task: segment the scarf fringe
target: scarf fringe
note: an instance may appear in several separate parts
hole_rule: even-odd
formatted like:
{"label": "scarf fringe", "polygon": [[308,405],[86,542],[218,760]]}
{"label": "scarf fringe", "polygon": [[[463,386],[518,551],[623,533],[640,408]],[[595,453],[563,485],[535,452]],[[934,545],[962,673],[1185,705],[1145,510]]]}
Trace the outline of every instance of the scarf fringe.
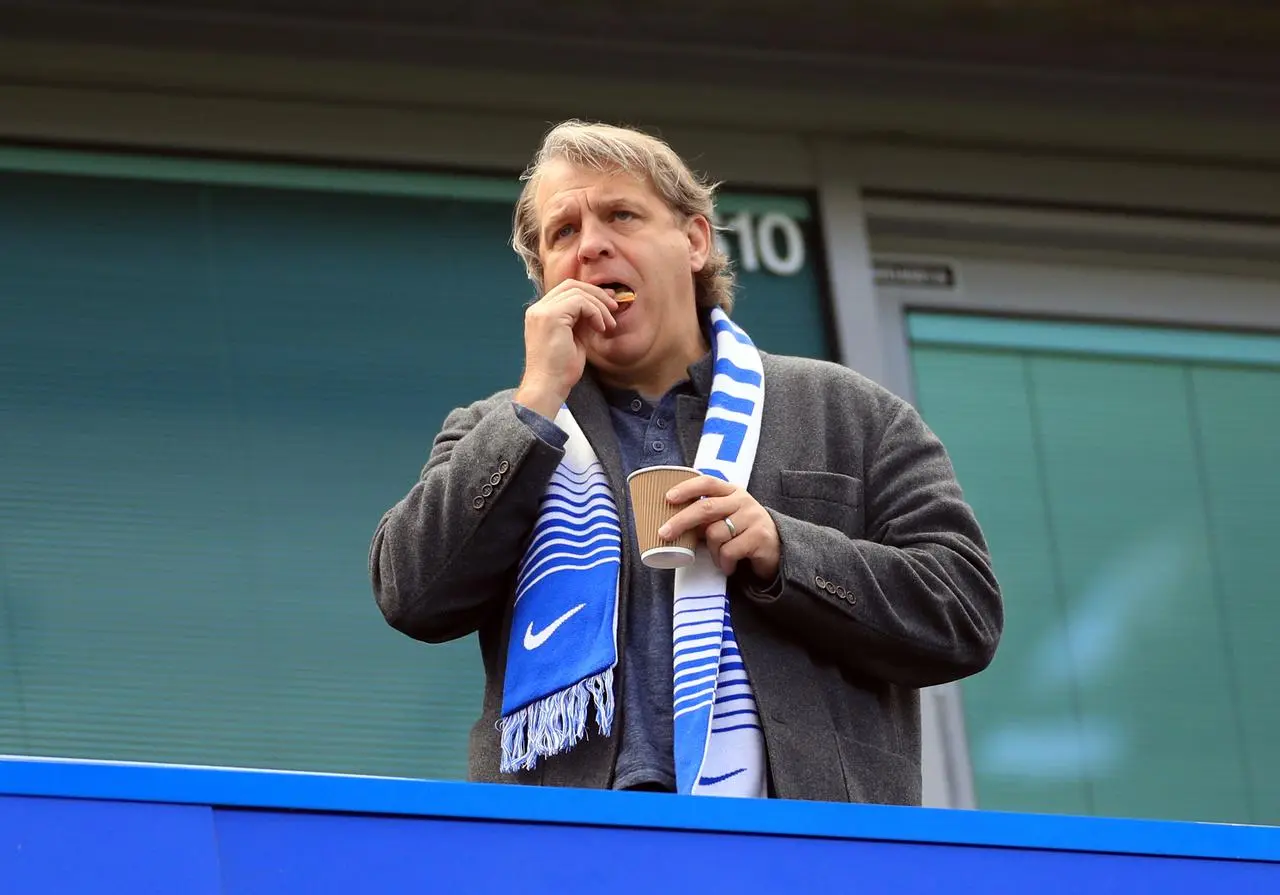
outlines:
{"label": "scarf fringe", "polygon": [[588,707],[594,705],[597,729],[602,736],[610,736],[614,717],[613,668],[608,668],[500,719],[502,747],[501,772],[512,773],[518,770],[532,770],[540,757],[549,757],[571,749],[586,735]]}

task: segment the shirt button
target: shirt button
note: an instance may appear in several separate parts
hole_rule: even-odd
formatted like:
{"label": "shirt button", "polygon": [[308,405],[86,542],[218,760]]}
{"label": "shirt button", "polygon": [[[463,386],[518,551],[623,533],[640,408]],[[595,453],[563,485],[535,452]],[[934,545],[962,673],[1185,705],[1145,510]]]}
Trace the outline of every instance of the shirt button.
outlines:
{"label": "shirt button", "polygon": [[661,429],[665,429],[667,425],[665,419],[659,418],[656,422],[657,427]]}
{"label": "shirt button", "polygon": [[664,451],[666,446],[663,441],[655,441],[652,445],[653,451],[660,453]]}
{"label": "shirt button", "polygon": [[638,397],[632,400],[630,405],[632,412],[639,412],[643,406],[642,402]]}

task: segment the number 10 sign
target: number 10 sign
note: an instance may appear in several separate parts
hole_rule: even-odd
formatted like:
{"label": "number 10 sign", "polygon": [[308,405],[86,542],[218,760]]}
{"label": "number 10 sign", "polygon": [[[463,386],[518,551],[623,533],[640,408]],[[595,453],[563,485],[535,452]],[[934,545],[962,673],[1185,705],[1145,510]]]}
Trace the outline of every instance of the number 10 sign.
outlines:
{"label": "number 10 sign", "polygon": [[[716,222],[716,239],[721,249],[736,257],[742,270],[753,273],[761,269],[769,273],[780,276],[793,276],[803,269],[806,259],[805,237],[800,226],[794,218],[781,212],[772,211],[757,215],[748,211],[741,211]],[[724,239],[726,232],[734,235],[738,251],[734,253]]]}

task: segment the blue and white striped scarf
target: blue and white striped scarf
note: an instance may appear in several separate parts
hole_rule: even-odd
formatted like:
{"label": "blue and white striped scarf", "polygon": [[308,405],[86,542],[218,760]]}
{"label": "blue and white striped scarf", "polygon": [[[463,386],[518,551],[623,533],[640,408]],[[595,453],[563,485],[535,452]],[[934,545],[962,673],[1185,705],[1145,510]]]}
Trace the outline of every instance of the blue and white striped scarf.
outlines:
{"label": "blue and white striped scarf", "polygon": [[[588,710],[592,705],[600,734],[609,736],[614,714],[613,670],[617,662],[618,590],[623,538],[617,505],[598,459],[567,407],[554,420],[568,436],[564,456],[543,497],[532,540],[519,567],[500,722],[503,772],[534,768],[538,759],[569,750],[586,735]],[[756,704],[731,625],[725,578],[701,543],[692,565],[675,571],[673,634],[674,690],[674,748],[679,793],[758,797],[766,796],[764,742]],[[750,338],[719,309],[711,311],[714,360],[712,390],[694,465],[699,470],[745,488],[750,475],[759,438],[764,392],[762,362]]]}

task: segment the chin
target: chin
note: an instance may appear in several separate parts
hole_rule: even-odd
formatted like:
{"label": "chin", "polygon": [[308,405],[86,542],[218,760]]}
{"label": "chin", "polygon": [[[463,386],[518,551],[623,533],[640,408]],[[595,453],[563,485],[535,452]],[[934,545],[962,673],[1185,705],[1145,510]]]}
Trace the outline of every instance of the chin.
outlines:
{"label": "chin", "polygon": [[593,365],[604,370],[624,370],[638,364],[646,357],[648,345],[630,334],[614,338],[598,338],[591,347],[588,358]]}

